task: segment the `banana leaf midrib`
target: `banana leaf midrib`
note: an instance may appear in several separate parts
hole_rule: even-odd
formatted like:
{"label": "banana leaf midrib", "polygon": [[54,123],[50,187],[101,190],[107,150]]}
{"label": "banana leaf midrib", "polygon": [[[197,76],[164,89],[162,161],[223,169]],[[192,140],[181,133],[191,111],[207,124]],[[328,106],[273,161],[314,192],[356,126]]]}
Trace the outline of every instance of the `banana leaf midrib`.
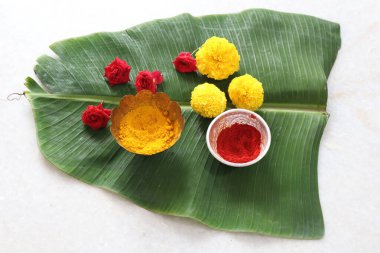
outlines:
{"label": "banana leaf midrib", "polygon": [[[25,94],[30,97],[38,98],[36,97],[57,99],[78,101],[99,103],[102,102],[110,104],[118,105],[122,97],[120,96],[102,96],[86,95],[64,94],[55,94],[39,92],[35,92],[25,91]],[[322,105],[308,104],[296,104],[274,103],[264,103],[260,110],[273,110],[296,111],[315,112],[322,113],[326,113],[326,106]],[[181,107],[191,107],[189,102],[181,102],[177,101]],[[234,107],[230,102],[227,106],[228,110],[229,109]]]}

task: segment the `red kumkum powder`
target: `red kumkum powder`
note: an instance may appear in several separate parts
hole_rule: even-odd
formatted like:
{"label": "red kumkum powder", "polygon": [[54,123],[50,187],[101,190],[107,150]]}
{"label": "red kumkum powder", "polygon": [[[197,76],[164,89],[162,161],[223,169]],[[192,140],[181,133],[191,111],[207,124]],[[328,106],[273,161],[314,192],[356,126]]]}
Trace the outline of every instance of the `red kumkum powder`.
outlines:
{"label": "red kumkum powder", "polygon": [[223,129],[220,133],[217,139],[217,150],[218,154],[226,160],[231,162],[238,163],[243,163],[251,161],[255,159],[260,154],[261,148],[260,146],[261,142],[261,133],[254,127],[250,125],[244,124],[235,123],[231,127]]}

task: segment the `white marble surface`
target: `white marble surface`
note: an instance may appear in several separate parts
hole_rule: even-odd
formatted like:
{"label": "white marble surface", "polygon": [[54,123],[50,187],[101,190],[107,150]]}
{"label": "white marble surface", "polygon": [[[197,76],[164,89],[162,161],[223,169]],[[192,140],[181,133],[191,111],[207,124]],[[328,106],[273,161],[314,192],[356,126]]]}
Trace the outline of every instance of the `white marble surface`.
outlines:
{"label": "white marble surface", "polygon": [[[378,252],[380,248],[380,27],[380,1],[341,1],[337,0],[303,1],[286,0],[278,1],[220,1],[146,1],[142,0],[134,1],[47,1],[38,0],[20,1],[0,0],[0,75],[1,79],[0,110],[0,141],[0,252],[56,252],[205,252],[209,251],[230,252]],[[33,75],[33,67],[38,56],[49,52],[48,45],[57,40],[99,31],[117,31],[151,19],[169,17],[184,12],[199,15],[217,13],[235,12],[252,7],[260,7],[313,15],[341,23],[342,47],[330,77],[328,109],[331,115],[321,143],[319,162],[319,184],[326,229],[324,238],[316,241],[291,240],[267,237],[251,234],[222,232],[213,230],[190,220],[160,215],[145,210],[126,200],[102,190],[89,186],[63,174],[44,160],[37,147],[34,123],[30,107],[25,99],[15,102],[8,102],[5,98],[8,93],[24,91],[23,81],[26,76]]]}

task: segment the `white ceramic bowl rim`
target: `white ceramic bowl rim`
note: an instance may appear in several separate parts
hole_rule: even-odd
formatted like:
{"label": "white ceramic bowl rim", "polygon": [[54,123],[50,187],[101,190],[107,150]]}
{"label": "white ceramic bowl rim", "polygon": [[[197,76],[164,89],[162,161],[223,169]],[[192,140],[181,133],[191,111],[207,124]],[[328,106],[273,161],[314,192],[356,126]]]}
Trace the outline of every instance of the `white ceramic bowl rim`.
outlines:
{"label": "white ceramic bowl rim", "polygon": [[[222,113],[212,120],[212,121],[209,125],[208,130],[207,128],[206,139],[207,145],[210,152],[217,160],[229,166],[236,167],[244,167],[252,165],[256,163],[262,159],[265,156],[269,149],[271,142],[271,134],[270,129],[266,122],[261,116],[256,113],[255,112],[244,109],[231,109]],[[211,146],[209,138],[210,134],[210,131],[212,127],[218,120],[220,118],[227,114],[233,113],[237,113],[235,112],[241,112],[250,114],[255,116],[262,125],[264,128],[267,134],[267,143],[265,146],[264,150],[261,151],[258,157],[251,161],[243,163],[236,163],[228,161],[224,159],[218,154],[217,154]]]}

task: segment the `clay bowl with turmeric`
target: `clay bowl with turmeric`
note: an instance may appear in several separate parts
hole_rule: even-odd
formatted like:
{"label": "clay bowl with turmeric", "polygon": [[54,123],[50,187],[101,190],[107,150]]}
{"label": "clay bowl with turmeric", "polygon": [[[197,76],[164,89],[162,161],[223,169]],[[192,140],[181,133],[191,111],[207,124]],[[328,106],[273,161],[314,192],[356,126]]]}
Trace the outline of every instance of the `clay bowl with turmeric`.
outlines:
{"label": "clay bowl with turmeric", "polygon": [[147,155],[151,155],[159,153],[168,149],[174,145],[179,139],[184,126],[184,120],[182,116],[181,109],[178,103],[171,100],[165,93],[159,92],[154,94],[148,90],[143,90],[134,95],[127,95],[122,98],[118,107],[113,110],[111,118],[112,123],[110,129],[113,136],[119,145],[128,151],[136,154]]}

